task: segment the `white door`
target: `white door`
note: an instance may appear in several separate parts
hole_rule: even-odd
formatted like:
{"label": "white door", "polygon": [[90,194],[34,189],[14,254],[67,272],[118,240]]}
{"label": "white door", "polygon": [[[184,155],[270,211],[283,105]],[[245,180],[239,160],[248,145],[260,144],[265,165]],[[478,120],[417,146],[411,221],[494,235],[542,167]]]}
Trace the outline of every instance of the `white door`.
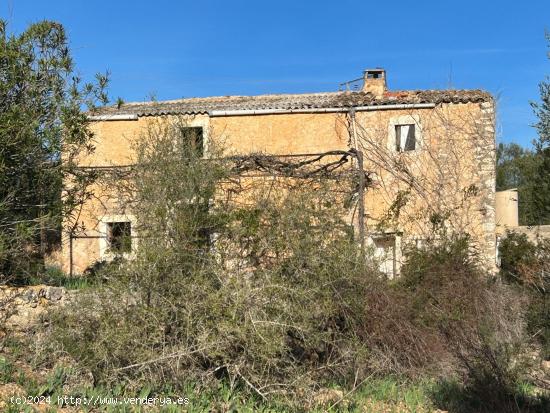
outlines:
{"label": "white door", "polygon": [[395,237],[391,236],[387,236],[387,237],[374,238],[375,250],[375,256],[378,261],[379,265],[379,270],[386,275],[391,279],[395,276],[395,262],[396,258],[395,251]]}

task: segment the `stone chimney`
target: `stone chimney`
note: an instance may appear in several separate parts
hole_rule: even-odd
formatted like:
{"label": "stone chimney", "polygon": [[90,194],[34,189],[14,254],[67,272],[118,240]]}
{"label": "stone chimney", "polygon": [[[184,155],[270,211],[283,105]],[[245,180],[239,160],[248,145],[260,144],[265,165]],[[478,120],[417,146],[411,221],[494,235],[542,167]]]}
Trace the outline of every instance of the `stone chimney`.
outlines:
{"label": "stone chimney", "polygon": [[376,97],[381,97],[387,89],[386,80],[386,71],[381,68],[377,68],[371,69],[364,70],[364,81],[362,91],[372,93]]}

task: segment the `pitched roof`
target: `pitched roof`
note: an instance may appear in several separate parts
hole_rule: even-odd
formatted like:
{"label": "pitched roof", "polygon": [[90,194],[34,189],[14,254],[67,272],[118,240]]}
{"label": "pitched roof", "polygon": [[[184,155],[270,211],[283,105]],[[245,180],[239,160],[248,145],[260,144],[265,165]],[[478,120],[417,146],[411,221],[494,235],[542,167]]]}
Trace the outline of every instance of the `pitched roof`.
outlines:
{"label": "pitched roof", "polygon": [[190,98],[153,102],[137,102],[125,103],[118,107],[114,106],[104,107],[97,110],[93,115],[130,115],[145,116],[179,114],[203,114],[214,110],[218,111],[241,110],[289,110],[335,108],[342,108],[354,106],[389,105],[393,104],[446,103],[473,103],[489,101],[493,98],[489,93],[479,90],[410,90],[406,91],[388,91],[381,97],[376,98],[373,94],[366,92],[334,92],[303,94],[280,94],[249,96],[227,96],[196,98]]}

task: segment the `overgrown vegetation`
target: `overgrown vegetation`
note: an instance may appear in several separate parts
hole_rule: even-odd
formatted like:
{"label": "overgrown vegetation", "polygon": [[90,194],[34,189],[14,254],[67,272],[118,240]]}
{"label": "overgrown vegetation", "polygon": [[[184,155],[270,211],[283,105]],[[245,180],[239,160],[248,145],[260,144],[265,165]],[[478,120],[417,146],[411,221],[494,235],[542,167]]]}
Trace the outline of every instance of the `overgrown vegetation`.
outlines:
{"label": "overgrown vegetation", "polygon": [[[116,413],[125,412],[143,412],[152,410],[128,403],[117,406],[99,403],[101,401],[117,399],[123,401],[127,398],[170,397],[174,399],[183,394],[187,400],[186,405],[157,407],[156,411],[171,412],[179,412],[183,408],[190,413],[207,411],[238,412],[285,412],[289,410],[283,399],[275,397],[266,402],[256,395],[251,395],[243,389],[233,388],[222,382],[212,388],[206,389],[190,382],[180,385],[178,390],[170,385],[165,385],[160,388],[145,386],[138,390],[128,390],[122,385],[107,387],[99,385],[92,387],[81,382],[77,372],[73,369],[59,367],[44,375],[39,376],[23,369],[5,358],[0,357],[0,385],[7,383],[17,384],[29,397],[41,397],[50,401],[48,411],[55,412],[61,407],[58,398],[70,397],[95,401],[85,407],[81,401],[78,407],[79,411]],[[401,412],[405,411],[426,412],[432,410],[431,392],[440,390],[435,383],[428,381],[414,383],[391,377],[372,379],[358,387],[356,391],[346,396],[342,403],[337,403],[344,393],[337,388],[327,389],[325,403],[319,404],[312,400],[294,411],[331,412],[345,411],[354,412]],[[11,404],[6,405],[6,412],[33,412],[32,406]]]}
{"label": "overgrown vegetation", "polygon": [[[81,366],[90,369],[99,382],[110,384],[130,380],[137,386],[165,381],[177,383],[188,378],[207,387],[222,378],[231,388],[241,386],[262,398],[276,393],[293,399],[299,390],[308,390],[329,379],[349,380],[361,373],[365,352],[357,333],[364,314],[364,296],[378,281],[373,270],[360,260],[360,252],[339,210],[339,197],[329,183],[315,181],[294,190],[272,190],[277,182],[247,176],[237,183],[232,180],[225,160],[202,160],[186,145],[173,145],[180,137],[178,124],[159,123],[152,126],[138,148],[140,167],[116,187],[128,206],[136,216],[139,245],[135,258],[102,274],[110,282],[90,294],[82,294],[74,305],[55,317],[53,336],[65,352],[78,359]],[[253,188],[229,202],[226,196],[244,185]]]}
{"label": "overgrown vegetation", "polygon": [[[452,365],[450,372],[434,392],[435,399],[442,408],[459,411],[500,411],[504,412],[527,411],[542,411],[545,402],[521,396],[518,392],[518,385],[526,380],[531,363],[525,356],[528,340],[524,332],[520,296],[499,282],[488,277],[480,269],[470,251],[468,237],[451,237],[428,245],[426,249],[411,251],[399,283],[408,290],[413,310],[412,316],[416,325],[428,331],[435,331],[433,343],[439,342],[440,349],[439,358]],[[454,391],[461,395],[458,402],[445,391],[454,374],[458,379]]]}
{"label": "overgrown vegetation", "polygon": [[[90,144],[91,134],[87,127],[87,119],[82,107],[92,108],[107,99],[104,90],[107,83],[107,76],[98,75],[95,83],[82,83],[75,71],[64,28],[58,23],[45,21],[30,25],[25,31],[19,34],[9,33],[7,21],[0,20],[0,139],[0,284],[10,283],[24,283],[43,270],[45,256],[56,243],[59,233],[62,215],[69,216],[86,197],[86,188],[92,177],[88,174],[75,168],[75,158],[79,152],[94,150]],[[70,182],[70,186],[63,185]]]}
{"label": "overgrown vegetation", "polygon": [[501,264],[501,271],[504,278],[510,283],[518,286],[528,296],[527,315],[527,325],[529,333],[542,345],[543,357],[550,359],[550,239],[537,238],[534,242],[529,240],[527,236],[513,231],[508,231],[500,246]]}
{"label": "overgrown vegetation", "polygon": [[[106,77],[98,76],[97,85],[83,85],[75,78],[62,26],[42,21],[18,36],[6,34],[5,23],[1,23],[0,69],[5,80],[0,88],[0,145],[3,149],[0,161],[0,283],[47,283],[81,290],[69,304],[48,314],[46,330],[29,337],[4,337],[0,359],[0,383],[17,384],[28,396],[135,397],[182,395],[189,398],[189,411],[402,411],[425,411],[436,407],[455,412],[544,412],[549,408],[547,380],[533,377],[533,353],[542,347],[542,357],[550,357],[548,284],[550,241],[531,242],[524,236],[510,232],[501,244],[502,278],[488,276],[478,262],[467,235],[444,230],[449,211],[426,212],[434,232],[421,247],[408,247],[400,278],[388,281],[379,271],[375,258],[359,248],[355,228],[349,224],[357,194],[357,174],[351,173],[331,180],[330,172],[348,162],[337,153],[321,175],[308,173],[283,178],[266,174],[271,157],[228,158],[210,143],[208,160],[185,132],[186,117],[149,122],[149,129],[136,145],[137,167],[91,175],[75,167],[76,154],[93,150],[82,106],[105,100]],[[86,187],[93,181],[110,189],[123,213],[134,214],[138,246],[130,258],[98,263],[82,280],[68,279],[60,270],[44,266],[48,234],[59,228],[61,214],[67,216],[90,195]],[[541,84],[542,103],[534,106],[539,118],[536,154],[514,147],[500,147],[499,184],[529,190],[522,220],[539,223],[547,219],[548,83]],[[386,220],[394,222],[407,202],[407,191],[399,192]],[[133,411],[128,407],[103,407],[104,411]],[[277,167],[289,171],[294,165],[275,162]],[[468,186],[464,196],[477,192],[475,186]],[[261,175],[252,173],[262,160]],[[9,411],[20,411],[18,406],[8,405]]]}
{"label": "overgrown vegetation", "polygon": [[[136,215],[139,246],[133,259],[99,269],[97,276],[105,281],[92,290],[81,292],[75,302],[51,315],[51,331],[42,346],[46,364],[53,354],[74,359],[81,373],[92,374],[94,385],[110,388],[123,383],[126,392],[135,394],[145,387],[160,393],[168,385],[176,392],[188,391],[188,384],[209,395],[222,385],[232,395],[241,395],[259,406],[275,402],[296,410],[309,406],[320,389],[336,385],[353,394],[371,382],[392,376],[411,381],[456,377],[469,411],[518,411],[518,406],[542,412],[543,401],[533,396],[519,398],[517,388],[528,378],[523,356],[527,339],[523,330],[521,302],[510,288],[486,277],[470,252],[468,237],[436,235],[420,249],[411,248],[400,279],[388,282],[378,271],[375,259],[362,254],[347,222],[342,193],[345,183],[322,179],[291,185],[288,178],[282,180],[232,175],[230,161],[220,156],[205,161],[187,145],[173,145],[180,135],[181,123],[152,122],[148,131],[136,148],[141,166],[118,177],[114,185],[125,208]],[[434,390],[439,404],[447,406],[457,402],[442,390]],[[342,408],[343,398],[328,402]]]}
{"label": "overgrown vegetation", "polygon": [[83,277],[70,277],[58,267],[54,266],[47,266],[35,275],[30,276],[27,282],[30,285],[41,285],[41,284],[50,286],[63,287],[70,290],[79,290],[92,287],[103,281],[98,279],[91,274],[86,274],[89,276]]}

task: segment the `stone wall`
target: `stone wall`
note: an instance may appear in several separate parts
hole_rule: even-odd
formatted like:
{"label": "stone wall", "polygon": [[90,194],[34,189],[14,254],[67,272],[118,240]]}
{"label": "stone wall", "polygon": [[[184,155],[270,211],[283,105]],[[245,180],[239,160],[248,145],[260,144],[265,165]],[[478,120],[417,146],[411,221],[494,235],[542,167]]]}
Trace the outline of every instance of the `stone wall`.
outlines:
{"label": "stone wall", "polygon": [[480,168],[480,184],[482,189],[483,197],[482,213],[484,217],[483,230],[484,248],[481,252],[483,260],[490,272],[497,272],[497,265],[496,258],[497,254],[496,235],[496,153],[495,130],[495,112],[494,101],[481,103],[481,111],[482,115],[481,119],[482,137],[480,148],[476,154],[476,161]]}
{"label": "stone wall", "polygon": [[8,331],[23,331],[42,322],[42,317],[51,307],[63,305],[69,301],[74,293],[62,287],[58,287],[41,285],[36,286],[22,287],[16,287],[0,286],[0,321],[2,326],[0,329],[0,334],[4,334]]}

